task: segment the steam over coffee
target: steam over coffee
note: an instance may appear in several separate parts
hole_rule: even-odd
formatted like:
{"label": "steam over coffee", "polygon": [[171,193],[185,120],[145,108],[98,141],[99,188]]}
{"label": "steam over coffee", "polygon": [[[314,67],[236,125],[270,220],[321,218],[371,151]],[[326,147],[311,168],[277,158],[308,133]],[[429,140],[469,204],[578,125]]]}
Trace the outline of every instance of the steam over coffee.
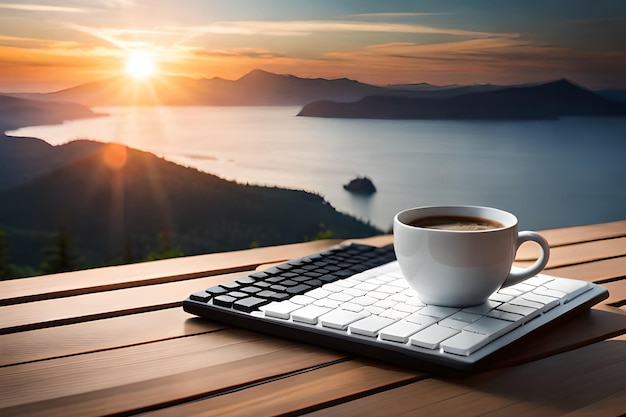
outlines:
{"label": "steam over coffee", "polygon": [[417,227],[435,229],[463,231],[474,231],[495,229],[505,227],[502,223],[489,219],[475,217],[453,216],[434,216],[432,217],[426,217],[417,219],[410,222],[409,225]]}

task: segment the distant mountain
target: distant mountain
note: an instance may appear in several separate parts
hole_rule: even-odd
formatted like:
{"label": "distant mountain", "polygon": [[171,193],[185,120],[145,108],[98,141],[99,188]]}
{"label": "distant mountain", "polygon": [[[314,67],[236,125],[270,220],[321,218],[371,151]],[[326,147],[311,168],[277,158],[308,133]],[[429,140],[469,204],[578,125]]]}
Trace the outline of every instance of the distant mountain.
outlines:
{"label": "distant mountain", "polygon": [[[437,86],[425,83],[405,84],[392,84],[382,87],[367,84],[345,78],[332,79],[316,78],[303,78],[291,75],[282,75],[256,69],[236,80],[228,80],[217,77],[209,79],[195,79],[184,77],[155,77],[149,81],[141,82],[122,76],[105,79],[50,93],[36,93],[10,94],[11,96],[40,101],[56,101],[75,102],[89,107],[102,106],[149,105],[188,106],[302,106],[317,101],[352,102],[370,96],[376,96],[442,99],[473,93],[493,92],[514,87],[532,87],[538,84],[529,84],[513,86],[485,84]],[[611,98],[622,97],[626,92],[621,90],[607,90],[599,93]]]}
{"label": "distant mountain", "polygon": [[[36,139],[12,138],[0,138],[0,178],[16,178],[3,181],[0,191],[0,226],[5,232],[12,262],[34,265],[41,261],[41,251],[50,235],[58,231],[65,224],[82,256],[93,264],[103,263],[122,256],[130,248],[139,257],[157,249],[159,232],[167,232],[172,244],[178,246],[188,255],[248,248],[252,245],[273,245],[303,241],[328,228],[336,238],[355,238],[379,234],[379,230],[352,217],[338,212],[321,197],[307,192],[268,187],[242,185],[172,163],[145,152],[91,141],[76,141],[60,146],[50,146]],[[126,162],[118,165],[115,151],[126,151]]]}
{"label": "distant mountain", "polygon": [[15,129],[26,126],[56,124],[68,120],[93,117],[100,115],[79,104],[66,102],[55,102],[27,99],[5,95],[0,95],[0,133],[9,130]]}
{"label": "distant mountain", "polygon": [[602,95],[601,96],[611,100],[623,102],[626,102],[626,90],[608,89],[604,89],[606,90],[599,90],[595,92],[600,95]]}
{"label": "distant mountain", "polygon": [[85,154],[93,151],[93,144],[86,141],[79,141],[67,146],[53,146],[39,139],[18,137],[4,137],[0,136],[0,192],[26,184],[35,180],[44,175],[85,156]]}
{"label": "distant mountain", "polygon": [[121,76],[89,83],[52,93],[32,95],[20,95],[20,97],[72,101],[88,106],[146,105],[193,105],[250,106],[262,105],[271,106],[300,106],[312,101],[323,99],[342,101],[353,101],[365,96],[385,92],[385,88],[370,85],[347,79],[300,78],[290,75],[280,75],[260,70],[254,70],[236,80],[226,80],[221,78],[203,79],[194,79],[183,77],[156,77],[150,81],[140,82]]}
{"label": "distant mountain", "polygon": [[626,116],[626,104],[610,100],[565,80],[560,80],[539,85],[503,88],[498,90],[457,95],[445,98],[428,98],[377,96],[370,96],[351,103],[341,103],[327,100],[314,102],[303,107],[299,116],[351,118],[386,119],[476,119],[495,120],[556,119],[563,116]]}

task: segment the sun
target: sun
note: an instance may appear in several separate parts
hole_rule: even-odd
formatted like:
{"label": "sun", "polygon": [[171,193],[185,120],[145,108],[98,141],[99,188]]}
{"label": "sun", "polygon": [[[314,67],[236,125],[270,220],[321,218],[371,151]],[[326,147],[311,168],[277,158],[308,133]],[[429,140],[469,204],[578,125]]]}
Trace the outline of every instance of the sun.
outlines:
{"label": "sun", "polygon": [[153,56],[148,53],[140,51],[133,51],[127,57],[125,63],[125,73],[129,76],[137,80],[146,80],[156,74],[157,70],[157,65]]}

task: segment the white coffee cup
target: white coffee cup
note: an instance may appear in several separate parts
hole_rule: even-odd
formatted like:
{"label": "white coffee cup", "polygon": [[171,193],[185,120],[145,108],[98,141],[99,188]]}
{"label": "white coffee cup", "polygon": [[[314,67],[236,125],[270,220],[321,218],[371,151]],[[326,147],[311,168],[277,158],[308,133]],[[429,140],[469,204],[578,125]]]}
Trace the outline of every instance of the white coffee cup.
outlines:
{"label": "white coffee cup", "polygon": [[[472,206],[432,206],[414,208],[402,211],[394,217],[394,247],[400,268],[405,278],[424,303],[443,306],[464,307],[483,303],[499,288],[515,284],[541,272],[547,263],[549,256],[549,246],[546,240],[537,233],[529,231],[518,232],[518,220],[513,214],[495,208]],[[425,219],[433,217],[486,219],[495,223],[495,228],[484,230],[444,230],[424,226]],[[522,243],[528,241],[534,241],[543,249],[538,260],[528,268],[517,268],[512,266],[517,250]]]}

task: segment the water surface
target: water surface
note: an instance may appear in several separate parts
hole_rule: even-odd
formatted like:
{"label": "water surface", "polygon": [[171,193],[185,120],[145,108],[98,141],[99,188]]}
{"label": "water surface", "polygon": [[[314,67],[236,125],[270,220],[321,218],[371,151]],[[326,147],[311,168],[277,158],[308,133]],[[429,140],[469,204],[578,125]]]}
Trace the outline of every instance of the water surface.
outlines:
{"label": "water surface", "polygon": [[[272,185],[308,190],[322,195],[335,207],[387,230],[391,225],[393,216],[397,211],[414,206],[441,204],[469,204],[493,206],[511,211],[518,216],[522,228],[539,229],[626,219],[626,118],[566,118],[555,121],[409,121],[330,119],[297,117],[298,107],[113,107],[93,109],[98,112],[110,113],[110,117],[73,121],[61,125],[24,128],[9,134],[38,137],[54,145],[83,138],[124,143],[237,182]],[[341,187],[357,175],[368,175],[379,190],[373,197],[354,196]]]}

